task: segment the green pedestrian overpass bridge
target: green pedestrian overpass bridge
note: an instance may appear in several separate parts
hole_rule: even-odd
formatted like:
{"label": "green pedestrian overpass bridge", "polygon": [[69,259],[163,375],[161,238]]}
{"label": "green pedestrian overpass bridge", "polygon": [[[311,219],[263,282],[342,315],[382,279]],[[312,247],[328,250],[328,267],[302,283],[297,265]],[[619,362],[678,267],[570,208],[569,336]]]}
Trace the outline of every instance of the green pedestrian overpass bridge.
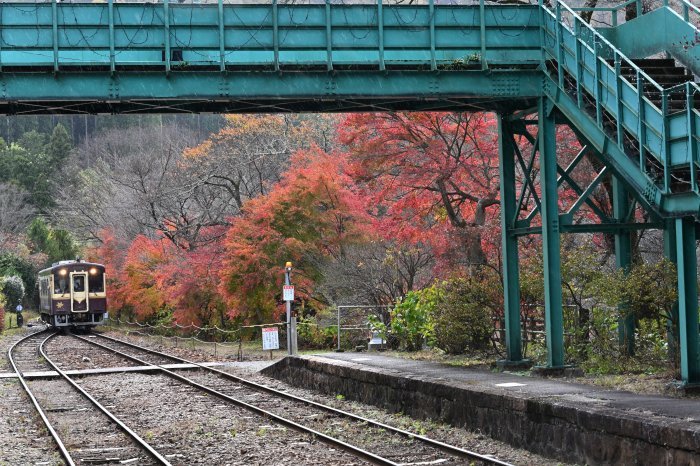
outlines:
{"label": "green pedestrian overpass bridge", "polygon": [[[663,229],[666,255],[678,266],[678,294],[677,316],[681,374],[684,384],[700,383],[696,244],[700,214],[698,174],[700,145],[700,87],[695,83],[700,72],[700,9],[686,0],[677,0],[624,22],[626,7],[642,11],[641,1],[632,0],[615,7],[583,10],[562,3],[518,4],[494,3],[452,4],[423,0],[416,4],[309,2],[302,4],[272,2],[232,3],[222,0],[206,3],[114,2],[79,3],[56,0],[36,3],[7,1],[0,3],[0,112],[8,115],[98,113],[240,112],[489,111],[499,114],[501,187],[507,363],[517,365],[522,359],[517,237],[541,233],[544,252],[545,315],[549,368],[565,366],[560,265],[560,233],[605,232],[615,236],[617,265],[627,268],[631,259],[631,232],[647,228]],[[568,125],[586,147],[566,167],[557,155],[556,126]],[[603,180],[612,180],[613,210],[605,213],[590,195]],[[573,173],[584,157],[591,157],[598,168],[589,185],[579,186]],[[620,338],[630,352],[634,349],[634,321],[629,318],[619,322]],[[558,191],[564,185],[580,197],[566,212],[559,212]],[[572,220],[583,204],[596,214],[600,222],[583,224]],[[636,223],[633,214],[636,204],[650,212],[648,223]],[[581,13],[594,15],[596,28],[581,18]],[[525,212],[526,199],[534,199],[536,208]],[[521,140],[529,141],[531,150],[522,151]]]}

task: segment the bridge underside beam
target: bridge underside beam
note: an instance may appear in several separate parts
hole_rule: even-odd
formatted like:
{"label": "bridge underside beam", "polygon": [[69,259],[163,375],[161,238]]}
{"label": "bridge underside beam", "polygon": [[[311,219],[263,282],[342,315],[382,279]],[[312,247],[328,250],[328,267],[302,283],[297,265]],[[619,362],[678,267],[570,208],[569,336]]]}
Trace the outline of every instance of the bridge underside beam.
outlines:
{"label": "bridge underside beam", "polygon": [[4,73],[0,75],[0,114],[175,113],[210,112],[237,113],[393,111],[402,110],[427,111],[512,111],[533,107],[541,93],[541,73],[535,70],[493,70],[487,73],[480,71],[397,71],[375,72],[370,71],[306,72],[172,72],[168,75],[158,72],[131,72],[112,75],[104,72],[48,73]]}

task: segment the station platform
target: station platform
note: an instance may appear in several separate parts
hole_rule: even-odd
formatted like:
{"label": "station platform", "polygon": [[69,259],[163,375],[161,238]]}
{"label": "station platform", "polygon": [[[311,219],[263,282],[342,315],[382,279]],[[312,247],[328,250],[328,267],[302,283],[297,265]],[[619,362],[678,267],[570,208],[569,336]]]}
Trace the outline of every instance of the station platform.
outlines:
{"label": "station platform", "polygon": [[565,461],[588,464],[700,465],[700,400],[636,394],[569,382],[565,379],[528,377],[479,369],[463,368],[432,362],[410,360],[369,353],[327,353],[310,356],[288,357],[262,371],[293,385],[313,388],[329,394],[341,394],[348,398],[425,419],[436,419],[482,432],[510,444]]}

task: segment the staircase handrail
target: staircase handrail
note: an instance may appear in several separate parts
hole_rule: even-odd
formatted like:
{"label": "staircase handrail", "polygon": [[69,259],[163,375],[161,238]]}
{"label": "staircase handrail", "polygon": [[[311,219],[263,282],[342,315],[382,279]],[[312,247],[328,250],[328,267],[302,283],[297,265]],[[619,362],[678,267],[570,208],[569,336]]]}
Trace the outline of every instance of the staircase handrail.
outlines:
{"label": "staircase handrail", "polygon": [[[692,24],[700,24],[700,7],[694,5],[686,0],[680,0],[683,20]],[[690,22],[690,12],[692,12],[698,16],[698,22],[694,23]],[[664,6],[669,7],[668,0],[664,0]],[[695,25],[696,29],[699,28]]]}
{"label": "staircase handrail", "polygon": [[669,93],[676,92],[679,90],[684,90],[688,88],[693,88],[694,90],[693,94],[700,94],[700,86],[697,82],[689,81],[684,83],[680,83],[671,87],[665,89],[664,92]]}
{"label": "staircase handrail", "polygon": [[[584,48],[591,52],[595,61],[595,81],[593,89],[589,88],[579,75],[581,64],[577,51],[576,65],[577,69],[575,73],[569,70],[576,83],[578,99],[577,106],[581,108],[581,89],[585,88],[594,96],[596,126],[604,131],[603,112],[606,107],[612,111],[616,106],[618,117],[623,105],[620,94],[620,83],[626,83],[636,95],[636,108],[629,108],[636,114],[639,121],[637,130],[632,130],[632,134],[637,140],[639,148],[639,168],[653,184],[660,180],[650,178],[646,171],[646,154],[650,154],[659,161],[663,168],[662,192],[669,193],[671,183],[670,172],[670,135],[668,95],[662,86],[653,79],[587,22],[561,0],[557,2],[554,12],[544,6],[540,0],[541,12],[552,16],[554,28],[550,29],[548,22],[541,18],[542,32],[543,62],[549,53],[558,63],[556,77],[552,76],[560,89],[566,89],[565,76],[566,62],[565,55],[571,55],[572,51],[565,47],[563,33],[564,29],[574,39],[577,49]],[[601,88],[598,73],[604,67],[613,74],[618,85],[615,95],[616,102],[608,102],[606,97],[600,96]],[[645,96],[645,87],[646,83],[663,97],[660,104],[654,102]],[[659,150],[653,150],[647,143],[647,134],[656,134],[660,142]],[[625,151],[622,136],[624,123],[617,117],[618,146]],[[650,111],[661,117],[664,123],[660,126],[650,124],[651,116]],[[621,70],[623,63],[633,71],[632,83]],[[544,34],[552,35],[556,35],[556,45],[552,46],[545,42]],[[562,10],[573,19],[573,26],[562,20]],[[601,47],[604,52],[601,57]],[[610,64],[611,58],[614,64]]]}
{"label": "staircase handrail", "polygon": [[[578,7],[572,8],[573,11],[578,12],[605,12],[610,13],[611,17],[610,23],[607,25],[614,27],[618,26],[618,12],[631,4],[636,4],[636,12],[643,12],[637,14],[639,15],[644,14],[643,11],[642,0],[626,0],[628,1],[607,7]],[[680,4],[680,12],[676,11],[669,3],[669,0],[663,0],[661,7],[666,7],[679,14],[683,19],[685,21],[690,23],[690,15],[692,13],[698,16],[698,20],[700,21],[700,8],[694,5],[687,0],[677,0]],[[598,22],[603,22],[599,20],[594,20]],[[691,23],[692,25],[698,23]]]}
{"label": "staircase handrail", "polygon": [[[628,0],[625,2],[607,7],[574,7],[570,9],[576,12],[609,12],[611,16],[611,20],[608,25],[614,27],[618,26],[618,16],[617,12],[631,4],[636,4],[637,11],[642,11],[642,0]],[[594,20],[597,22],[602,22],[599,20]]]}
{"label": "staircase handrail", "polygon": [[[592,33],[594,38],[594,43],[604,44],[612,51],[615,62],[619,56],[620,63],[627,63],[634,70],[636,75],[644,78],[651,85],[662,93],[664,88],[655,81],[642,69],[638,66],[618,49],[592,26],[587,22],[570,7],[560,0],[557,3],[557,8],[562,8],[570,13],[573,17],[575,22],[577,22]],[[594,49],[564,23],[561,22],[556,13],[551,11],[543,4],[543,0],[538,0],[542,9],[553,17],[565,27],[586,47],[594,53]],[[608,65],[602,58],[598,58],[607,66]],[[654,107],[659,108],[651,102],[650,102]],[[626,80],[623,76],[621,78]]]}

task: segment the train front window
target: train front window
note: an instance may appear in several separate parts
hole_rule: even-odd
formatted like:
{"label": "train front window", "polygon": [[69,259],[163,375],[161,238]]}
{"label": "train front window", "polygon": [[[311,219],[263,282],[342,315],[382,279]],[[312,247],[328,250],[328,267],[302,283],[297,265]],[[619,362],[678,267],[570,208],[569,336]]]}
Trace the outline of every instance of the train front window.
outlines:
{"label": "train front window", "polygon": [[88,280],[89,293],[100,293],[104,292],[104,276],[103,272],[97,269],[91,269]]}
{"label": "train front window", "polygon": [[85,290],[85,286],[84,277],[82,276],[76,276],[74,277],[73,278],[73,291],[76,292],[84,292]]}
{"label": "train front window", "polygon": [[68,277],[64,275],[57,275],[54,280],[54,294],[63,294],[68,293]]}

